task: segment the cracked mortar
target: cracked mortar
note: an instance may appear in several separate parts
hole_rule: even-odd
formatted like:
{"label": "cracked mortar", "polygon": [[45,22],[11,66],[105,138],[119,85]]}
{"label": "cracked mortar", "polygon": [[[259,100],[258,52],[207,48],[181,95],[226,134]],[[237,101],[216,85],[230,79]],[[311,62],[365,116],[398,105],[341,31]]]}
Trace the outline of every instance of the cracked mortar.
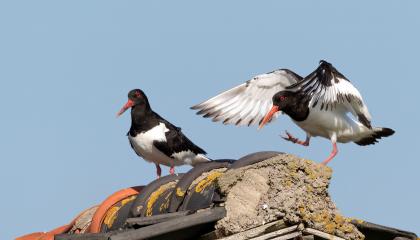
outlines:
{"label": "cracked mortar", "polygon": [[227,216],[216,224],[217,235],[225,236],[244,231],[257,226],[280,219],[291,225],[302,223],[307,227],[312,228],[350,240],[364,239],[363,235],[350,221],[352,220],[341,215],[328,194],[328,187],[332,172],[330,168],[323,165],[288,154],[282,154],[255,164],[241,168],[228,171],[217,179],[218,189],[222,196],[226,197],[225,207],[227,211]]}

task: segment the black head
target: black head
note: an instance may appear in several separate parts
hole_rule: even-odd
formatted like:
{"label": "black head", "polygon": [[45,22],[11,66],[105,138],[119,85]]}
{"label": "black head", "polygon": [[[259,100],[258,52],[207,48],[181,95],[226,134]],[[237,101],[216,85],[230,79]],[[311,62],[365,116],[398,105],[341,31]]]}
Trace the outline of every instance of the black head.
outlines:
{"label": "black head", "polygon": [[273,106],[277,106],[279,111],[290,108],[292,106],[293,106],[295,99],[295,93],[288,91],[280,91],[273,96],[272,100],[273,102]]}
{"label": "black head", "polygon": [[128,94],[128,100],[127,102],[121,109],[117,114],[117,116],[119,116],[123,114],[126,110],[132,107],[138,106],[142,106],[148,109],[150,109],[150,106],[147,97],[142,90],[138,89],[132,89]]}
{"label": "black head", "polygon": [[296,99],[295,95],[297,95],[293,92],[287,91],[280,91],[274,95],[272,99],[273,103],[273,105],[271,109],[266,115],[262,121],[259,127],[260,128],[262,128],[266,123],[270,121],[273,116],[276,112],[281,111],[288,112],[288,110],[292,108],[296,103]]}
{"label": "black head", "polygon": [[134,102],[136,104],[134,105],[145,103],[143,102],[147,102],[147,98],[143,91],[139,89],[134,89],[130,91],[129,91],[128,95],[128,99]]}

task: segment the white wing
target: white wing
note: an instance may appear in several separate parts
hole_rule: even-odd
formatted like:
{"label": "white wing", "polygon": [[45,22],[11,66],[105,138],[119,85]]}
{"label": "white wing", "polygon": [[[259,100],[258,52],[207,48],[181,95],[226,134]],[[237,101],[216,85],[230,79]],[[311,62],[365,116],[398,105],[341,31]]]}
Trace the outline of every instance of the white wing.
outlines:
{"label": "white wing", "polygon": [[340,110],[346,112],[351,112],[362,124],[371,129],[370,120],[371,122],[371,116],[366,106],[360,93],[345,76],[336,70],[331,64],[321,60],[320,66],[313,72],[306,77],[301,81],[286,88],[300,93],[302,97],[302,101],[307,101],[309,107],[318,108],[321,110],[329,111]]}
{"label": "white wing", "polygon": [[280,69],[269,73],[258,75],[244,83],[222,93],[190,108],[198,110],[197,114],[203,114],[203,117],[211,117],[213,121],[223,121],[223,124],[248,125],[259,124],[272,106],[272,96],[278,92],[286,89],[286,87],[296,83],[303,78],[291,71],[286,69]]}

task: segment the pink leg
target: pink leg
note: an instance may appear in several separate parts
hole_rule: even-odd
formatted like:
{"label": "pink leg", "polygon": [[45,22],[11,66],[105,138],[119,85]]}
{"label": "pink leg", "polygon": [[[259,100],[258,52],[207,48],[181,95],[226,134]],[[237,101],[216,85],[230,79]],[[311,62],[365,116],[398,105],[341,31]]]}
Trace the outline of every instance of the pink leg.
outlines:
{"label": "pink leg", "polygon": [[171,171],[169,171],[171,175],[175,174],[174,159],[173,161],[173,165],[171,165],[170,170]]}
{"label": "pink leg", "polygon": [[291,142],[305,146],[309,146],[310,140],[310,138],[307,134],[306,139],[305,141],[302,141],[292,136],[289,132],[285,131],[285,132],[287,136],[288,137],[283,137],[282,135],[282,138],[288,141],[292,141]]}
{"label": "pink leg", "polygon": [[157,179],[158,178],[162,177],[161,176],[161,168],[159,164],[155,164],[156,166]]}
{"label": "pink leg", "polygon": [[338,152],[337,146],[336,143],[333,143],[333,150],[328,158],[322,162],[323,165],[327,165],[328,163],[329,162],[335,157]]}
{"label": "pink leg", "polygon": [[172,166],[170,168],[170,173],[171,175],[175,174],[175,168],[176,167]]}

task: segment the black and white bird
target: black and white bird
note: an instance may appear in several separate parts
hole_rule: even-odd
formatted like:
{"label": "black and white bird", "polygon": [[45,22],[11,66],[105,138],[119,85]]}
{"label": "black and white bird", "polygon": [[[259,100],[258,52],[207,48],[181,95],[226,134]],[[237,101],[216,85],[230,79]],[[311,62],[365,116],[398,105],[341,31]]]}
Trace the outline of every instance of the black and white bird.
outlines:
{"label": "black and white bird", "polygon": [[[225,124],[248,125],[258,124],[260,128],[277,116],[277,112],[281,111],[286,114],[301,128],[306,132],[306,141],[300,141],[287,132],[283,139],[305,146],[309,146],[311,137],[320,136],[331,140],[333,147],[331,154],[321,163],[326,164],[338,154],[336,142],[342,143],[353,142],[359,145],[375,144],[379,138],[392,135],[395,131],[389,128],[371,127],[371,116],[359,92],[350,82],[347,78],[328,62],[321,60],[317,69],[304,78],[289,70],[285,69],[276,70],[266,74],[261,74],[246,82],[191,108],[200,111],[196,114],[202,114],[206,117],[210,117],[215,121],[221,121]],[[347,113],[351,113],[352,117]]]}
{"label": "black and white bird", "polygon": [[192,142],[181,132],[181,128],[175,126],[160,116],[151,109],[148,99],[142,90],[138,89],[133,89],[128,94],[128,101],[116,115],[119,116],[124,113],[127,109],[131,108],[131,126],[127,135],[131,146],[137,155],[147,161],[155,163],[158,177],[161,177],[161,171],[160,164],[165,165],[170,167],[170,173],[174,175],[174,167],[181,165],[188,164],[193,166],[198,163],[210,161],[210,159],[205,156],[206,152]]}

